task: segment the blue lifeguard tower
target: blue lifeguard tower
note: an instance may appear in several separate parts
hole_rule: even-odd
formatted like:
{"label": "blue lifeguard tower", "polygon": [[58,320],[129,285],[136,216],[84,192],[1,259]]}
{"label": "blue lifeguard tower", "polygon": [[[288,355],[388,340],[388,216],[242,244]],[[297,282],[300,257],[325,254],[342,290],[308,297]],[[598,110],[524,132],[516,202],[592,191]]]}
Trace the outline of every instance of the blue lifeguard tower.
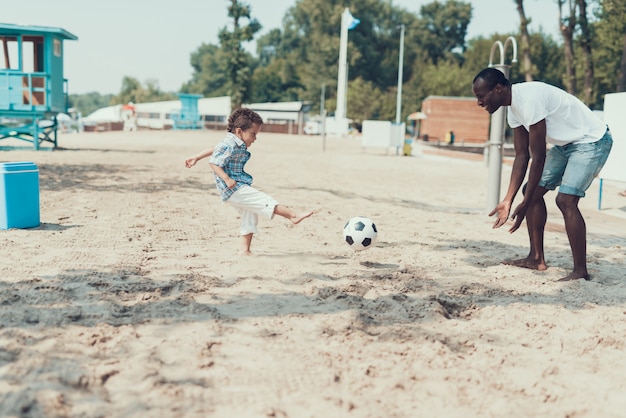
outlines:
{"label": "blue lifeguard tower", "polygon": [[179,114],[173,114],[172,117],[174,123],[173,128],[176,129],[198,129],[202,127],[202,125],[198,108],[198,100],[204,96],[197,94],[185,94],[181,93],[178,94],[181,104],[181,108]]}
{"label": "blue lifeguard tower", "polygon": [[67,82],[63,74],[63,40],[78,40],[76,36],[60,28],[53,27],[33,26],[0,23],[0,139],[15,138],[32,143],[37,151],[43,142],[51,143],[54,149],[57,145],[57,125],[56,114],[67,111]]}

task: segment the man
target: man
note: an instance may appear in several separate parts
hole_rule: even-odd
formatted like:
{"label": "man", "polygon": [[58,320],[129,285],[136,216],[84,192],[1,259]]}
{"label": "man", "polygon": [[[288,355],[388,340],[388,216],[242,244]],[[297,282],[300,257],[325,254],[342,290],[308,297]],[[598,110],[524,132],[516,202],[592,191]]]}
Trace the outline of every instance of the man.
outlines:
{"label": "man", "polygon": [[[505,224],[509,217],[513,201],[528,171],[528,179],[523,191],[523,200],[510,215],[514,223],[509,232],[516,232],[525,217],[530,241],[530,252],[526,258],[504,261],[505,264],[539,270],[547,269],[544,254],[543,242],[547,213],[544,197],[547,191],[559,188],[555,201],[563,215],[574,264],[573,271],[559,281],[566,281],[580,279],[590,280],[586,262],[586,224],[577,205],[607,160],[612,144],[612,137],[605,123],[595,116],[592,111],[574,96],[558,88],[542,82],[526,82],[512,85],[502,72],[494,68],[485,68],[474,77],[472,89],[479,105],[492,114],[502,106],[508,106],[507,120],[513,130],[515,155],[511,176],[506,196],[488,216],[498,215],[493,227],[498,228]],[[547,143],[554,145],[547,151]]]}

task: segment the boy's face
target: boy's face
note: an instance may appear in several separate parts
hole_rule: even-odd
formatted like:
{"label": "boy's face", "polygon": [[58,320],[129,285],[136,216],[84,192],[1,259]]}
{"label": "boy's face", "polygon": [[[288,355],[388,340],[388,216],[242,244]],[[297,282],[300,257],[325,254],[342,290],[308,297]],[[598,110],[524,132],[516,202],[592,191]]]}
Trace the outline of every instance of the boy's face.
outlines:
{"label": "boy's face", "polygon": [[260,129],[260,124],[253,123],[250,128],[244,131],[240,128],[236,128],[236,135],[241,139],[242,139],[248,149],[257,138],[257,134],[259,133]]}

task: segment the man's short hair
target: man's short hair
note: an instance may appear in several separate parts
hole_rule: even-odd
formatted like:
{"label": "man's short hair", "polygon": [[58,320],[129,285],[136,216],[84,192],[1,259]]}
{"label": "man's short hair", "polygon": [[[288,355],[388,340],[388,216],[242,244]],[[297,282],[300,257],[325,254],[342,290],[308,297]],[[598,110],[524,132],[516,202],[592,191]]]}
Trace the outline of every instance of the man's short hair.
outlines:
{"label": "man's short hair", "polygon": [[503,86],[507,87],[511,85],[510,81],[506,78],[503,72],[497,69],[492,67],[488,67],[480,71],[474,78],[473,83],[474,83],[479,79],[483,79],[490,90],[499,84]]}

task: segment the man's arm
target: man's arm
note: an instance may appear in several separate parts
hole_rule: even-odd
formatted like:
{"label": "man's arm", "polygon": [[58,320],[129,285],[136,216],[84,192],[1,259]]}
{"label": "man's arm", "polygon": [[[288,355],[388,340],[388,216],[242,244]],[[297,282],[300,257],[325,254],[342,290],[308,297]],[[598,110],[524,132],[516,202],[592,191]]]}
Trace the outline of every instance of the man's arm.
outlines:
{"label": "man's arm", "polygon": [[528,145],[532,159],[529,170],[527,186],[522,202],[518,206],[513,213],[511,217],[515,220],[513,227],[509,230],[511,233],[516,231],[519,227],[526,214],[528,208],[535,198],[535,193],[537,189],[544,169],[546,154],[546,124],[544,119],[530,126],[530,131],[528,135]]}
{"label": "man's arm", "polygon": [[498,212],[498,217],[492,228],[498,228],[505,224],[508,219],[513,201],[525,177],[528,166],[528,161],[530,160],[529,141],[529,132],[522,126],[514,128],[514,144],[515,156],[512,168],[512,171],[507,192],[505,197],[489,215],[492,216]]}

